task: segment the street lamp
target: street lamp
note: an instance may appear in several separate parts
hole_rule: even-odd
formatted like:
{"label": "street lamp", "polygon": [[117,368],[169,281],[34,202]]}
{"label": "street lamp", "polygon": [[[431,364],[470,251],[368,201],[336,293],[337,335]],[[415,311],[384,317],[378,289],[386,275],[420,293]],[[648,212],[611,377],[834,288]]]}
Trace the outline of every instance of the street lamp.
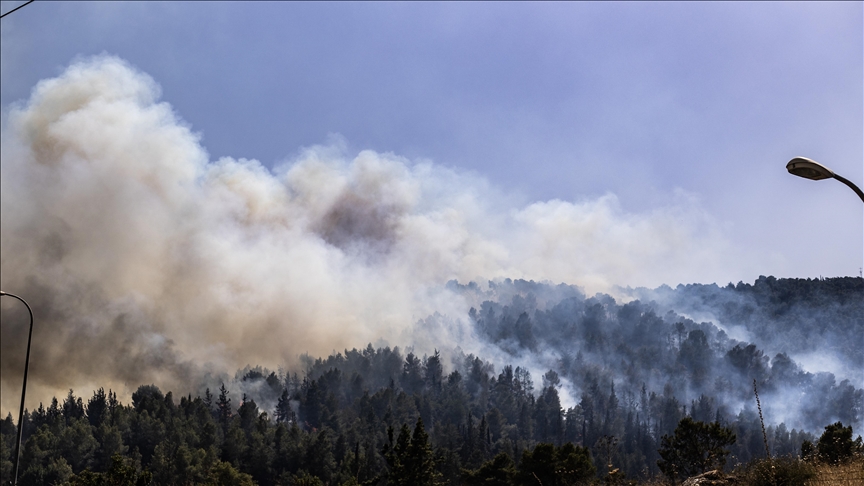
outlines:
{"label": "street lamp", "polygon": [[864,192],[853,183],[843,177],[836,174],[830,169],[810,159],[802,157],[796,157],[789,161],[786,166],[788,172],[797,176],[813,180],[820,180],[829,178],[833,178],[847,185],[864,201]]}
{"label": "street lamp", "polygon": [[15,452],[13,484],[17,485],[17,481],[19,468],[20,448],[23,428],[23,418],[25,399],[31,345],[33,325],[33,315],[32,310],[25,300],[16,295],[0,291],[0,297],[5,296],[10,296],[22,302],[26,307],[29,313],[30,319],[30,323],[27,346],[24,375],[18,424]]}

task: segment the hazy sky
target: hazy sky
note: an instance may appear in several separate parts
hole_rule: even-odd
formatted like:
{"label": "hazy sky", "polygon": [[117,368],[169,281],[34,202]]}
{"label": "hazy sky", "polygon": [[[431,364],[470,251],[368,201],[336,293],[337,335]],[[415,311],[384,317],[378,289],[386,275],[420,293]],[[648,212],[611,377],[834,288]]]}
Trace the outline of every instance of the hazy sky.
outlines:
{"label": "hazy sky", "polygon": [[[70,389],[113,388],[125,396],[143,382],[182,392],[205,373],[230,373],[247,364],[290,367],[302,352],[317,356],[383,339],[425,352],[451,345],[486,356],[466,317],[469,304],[442,286],[448,279],[526,278],[579,285],[589,294],[621,286],[752,281],[760,275],[803,277],[857,275],[864,259],[864,205],[837,181],[812,182],[788,175],[783,166],[795,155],[812,157],[859,184],[864,182],[864,10],[858,3],[519,3],[35,2],[3,19],[0,64],[2,119],[0,214],[0,288],[23,295],[38,311],[29,403],[33,405]],[[22,306],[3,299],[2,370],[21,369],[26,329]],[[12,410],[19,377],[5,373],[0,410]],[[436,311],[452,319],[452,328],[430,330],[416,323]],[[5,13],[22,2],[0,2]]]}
{"label": "hazy sky", "polygon": [[[835,181],[811,182],[788,175],[783,166],[793,155],[812,157],[859,184],[864,183],[864,57],[862,53],[862,2],[818,3],[635,3],[308,3],[244,2],[63,3],[38,1],[2,19],[2,108],[27,99],[37,81],[59,75],[74,59],[107,52],[123,59],[161,84],[163,98],[200,137],[211,161],[223,156],[260,160],[267,167],[297,156],[303,147],[343,140],[348,155],[369,149],[472,173],[512,199],[514,207],[556,199],[579,203],[614,194],[626,214],[648,215],[657,208],[695,204],[711,218],[732,247],[728,273],[709,272],[693,277],[705,283],[721,279],[751,281],[761,274],[791,277],[858,275],[864,256],[863,206],[853,193]],[[2,2],[3,13],[23,2]]]}

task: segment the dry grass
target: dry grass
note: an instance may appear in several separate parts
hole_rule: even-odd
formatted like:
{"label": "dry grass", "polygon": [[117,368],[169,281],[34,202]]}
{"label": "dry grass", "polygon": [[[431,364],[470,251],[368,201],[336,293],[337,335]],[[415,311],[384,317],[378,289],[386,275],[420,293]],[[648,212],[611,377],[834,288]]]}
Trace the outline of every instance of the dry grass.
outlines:
{"label": "dry grass", "polygon": [[816,466],[810,462],[801,460],[796,457],[782,456],[769,459],[765,458],[755,460],[747,464],[737,467],[735,473],[739,484],[746,486],[806,486],[808,481],[816,477]]}
{"label": "dry grass", "polygon": [[860,486],[864,485],[864,455],[859,455],[852,460],[838,465],[820,464],[816,466],[816,477],[808,481],[808,486]]}
{"label": "dry grass", "polygon": [[[728,485],[743,486],[782,486],[795,485],[816,486],[864,486],[864,455],[857,455],[852,460],[836,465],[806,461],[794,458],[776,458],[772,460],[760,460],[744,466],[737,469],[728,476]],[[639,486],[672,486],[671,482],[663,476],[658,476],[638,482]],[[774,470],[769,474],[772,465]]]}

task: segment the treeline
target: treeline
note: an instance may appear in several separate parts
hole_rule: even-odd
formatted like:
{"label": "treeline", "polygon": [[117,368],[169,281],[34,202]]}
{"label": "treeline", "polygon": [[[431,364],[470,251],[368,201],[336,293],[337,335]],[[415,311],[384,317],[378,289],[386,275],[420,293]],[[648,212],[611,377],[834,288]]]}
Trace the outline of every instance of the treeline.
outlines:
{"label": "treeline", "polygon": [[[302,379],[295,374],[278,375],[261,368],[247,369],[240,381],[250,394],[236,397],[226,388],[178,399],[152,385],[140,386],[129,405],[120,404],[115,394],[101,389],[85,400],[72,394],[25,415],[20,484],[50,484],[78,475],[79,484],[91,474],[121,469],[159,484],[228,483],[291,484],[318,478],[326,484],[400,484],[393,471],[407,471],[400,464],[426,464],[441,484],[465,484],[485,466],[506,468],[509,460],[516,472],[531,468],[542,470],[560,463],[579,464],[580,474],[606,473],[609,462],[633,479],[656,475],[660,437],[672,432],[683,416],[710,421],[717,419],[735,432],[739,439],[732,447],[733,463],[765,455],[758,419],[747,414],[726,418],[707,396],[693,403],[681,403],[669,388],[663,393],[646,392],[634,402],[621,401],[614,388],[588,390],[576,407],[561,408],[556,372],[547,372],[537,390],[528,370],[506,366],[496,374],[489,363],[468,354],[459,368],[445,374],[439,353],[422,358],[395,348],[352,350],[313,361]],[[814,436],[780,426],[768,428],[773,454],[796,454],[804,441],[813,442]],[[11,414],[2,423],[2,475],[9,478],[15,429]],[[275,402],[273,410],[262,410],[258,403]]]}
{"label": "treeline", "polygon": [[[441,484],[471,484],[507,470],[508,485],[547,470],[573,472],[574,478],[546,478],[543,484],[571,484],[578,477],[607,475],[611,467],[620,476],[638,480],[658,476],[662,438],[671,435],[684,417],[729,429],[734,435],[727,468],[766,456],[766,447],[753,389],[758,389],[765,418],[767,445],[774,456],[797,455],[825,425],[840,422],[860,428],[864,411],[864,391],[830,373],[805,372],[788,354],[805,345],[799,342],[778,348],[790,336],[804,342],[823,331],[836,337],[820,343],[819,352],[857,360],[853,347],[864,333],[862,279],[794,280],[765,277],[749,286],[683,286],[640,291],[639,300],[619,304],[611,295],[584,296],[576,287],[506,280],[485,285],[449,283],[448,287],[474,304],[463,325],[495,359],[495,363],[457,350],[421,355],[395,347],[352,349],[323,358],[304,357],[298,373],[249,368],[194,395],[176,397],[152,385],[139,387],[129,404],[121,404],[113,392],[100,389],[88,397],[67,396],[25,414],[21,484],[50,484],[74,477],[78,484],[95,484],[105,474],[164,484],[317,484],[414,484],[418,474]],[[10,477],[15,428],[11,415],[0,423],[0,475]],[[435,315],[418,324],[432,331],[448,317]],[[752,342],[735,339],[724,330],[739,326]],[[685,316],[717,316],[717,322],[700,322]],[[763,346],[775,346],[771,357]]]}

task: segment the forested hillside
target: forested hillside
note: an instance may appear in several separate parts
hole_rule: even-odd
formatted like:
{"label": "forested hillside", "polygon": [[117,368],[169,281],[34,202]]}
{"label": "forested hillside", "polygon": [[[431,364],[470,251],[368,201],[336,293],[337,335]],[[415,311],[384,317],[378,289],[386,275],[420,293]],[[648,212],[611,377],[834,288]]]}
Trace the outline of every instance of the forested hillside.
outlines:
{"label": "forested hillside", "polygon": [[835,355],[839,364],[851,371],[864,370],[864,280],[859,278],[797,279],[780,279],[762,276],[752,284],[740,283],[721,288],[715,285],[680,285],[675,289],[664,287],[651,291],[640,289],[631,292],[636,297],[663,303],[661,308],[709,316],[720,325],[736,326],[750,334],[750,339],[765,346],[771,346],[791,354],[806,355],[816,353]]}
{"label": "forested hillside", "polygon": [[[573,287],[504,280],[487,286],[449,284],[453,290],[478,303],[469,314],[470,326],[494,357],[466,354],[458,349],[419,355],[409,348],[369,345],[320,358],[304,357],[302,367],[292,371],[249,367],[197,395],[176,397],[153,384],[142,385],[125,405],[109,390],[76,397],[75,392],[26,414],[20,483],[45,484],[77,475],[78,484],[106,469],[162,484],[214,483],[315,484],[313,476],[328,484],[399,484],[410,471],[424,470],[444,484],[468,484],[482,468],[514,471],[514,479],[543,470],[573,470],[588,477],[608,473],[610,464],[628,478],[644,479],[657,475],[663,435],[671,435],[683,417],[728,427],[735,435],[727,467],[766,456],[754,391],[754,380],[766,418],[768,447],[773,455],[798,455],[805,441],[815,442],[824,426],[839,421],[860,431],[864,399],[859,380],[804,370],[784,351],[766,356],[758,338],[771,335],[773,347],[786,335],[819,336],[834,333],[822,350],[854,361],[857,352],[847,345],[861,337],[864,293],[861,279],[777,280],[768,277],[751,286],[694,286],[641,291],[640,299],[621,304],[607,294],[587,297]],[[10,475],[15,428],[11,414],[2,423],[2,472],[4,480]],[[754,343],[734,340],[721,327],[735,321],[754,336]],[[717,323],[697,322],[684,316],[695,309],[721,316]],[[790,342],[789,354],[803,345]]]}
{"label": "forested hillside", "polygon": [[[603,293],[586,299],[576,288],[521,281],[490,282],[486,291],[473,284],[463,286],[451,281],[451,287],[482,303],[470,313],[478,334],[511,359],[523,359],[535,366],[554,369],[579,401],[589,390],[608,390],[613,386],[631,402],[636,402],[644,390],[673,396],[686,402],[705,396],[715,401],[713,406],[727,416],[753,409],[753,379],[763,396],[768,421],[817,432],[824,424],[839,420],[861,426],[864,412],[861,371],[864,367],[864,281],[860,277],[814,280],[761,278],[752,285],[740,283],[736,286],[697,285],[643,289],[622,289],[622,293],[640,299],[622,303]],[[794,357],[818,355],[807,371]],[[836,363],[838,376],[822,366]]]}

